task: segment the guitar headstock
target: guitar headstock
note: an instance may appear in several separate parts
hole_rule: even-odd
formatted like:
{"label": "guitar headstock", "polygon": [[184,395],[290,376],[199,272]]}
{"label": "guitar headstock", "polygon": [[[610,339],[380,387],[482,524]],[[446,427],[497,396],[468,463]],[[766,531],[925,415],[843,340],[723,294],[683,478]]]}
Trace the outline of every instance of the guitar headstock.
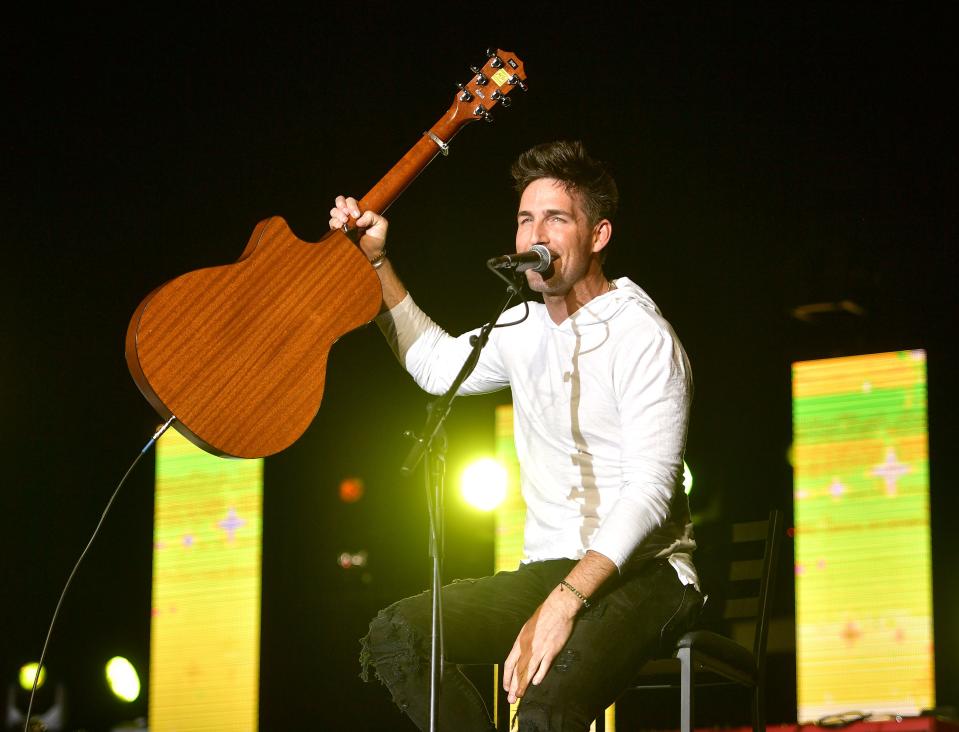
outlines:
{"label": "guitar headstock", "polygon": [[459,108],[459,113],[473,119],[483,119],[488,122],[492,122],[491,109],[498,104],[508,108],[512,101],[508,96],[515,86],[527,91],[526,78],[523,62],[512,53],[498,49],[487,49],[487,62],[481,68],[471,67],[473,75],[468,84],[457,84],[458,90],[454,99],[454,106]]}

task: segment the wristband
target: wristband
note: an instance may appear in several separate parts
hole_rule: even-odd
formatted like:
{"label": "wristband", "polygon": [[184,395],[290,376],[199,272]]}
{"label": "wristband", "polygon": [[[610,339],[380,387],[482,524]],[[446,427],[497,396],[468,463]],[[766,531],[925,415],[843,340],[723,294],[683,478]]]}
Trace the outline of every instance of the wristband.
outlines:
{"label": "wristband", "polygon": [[564,579],[560,581],[560,585],[567,589],[582,602],[585,608],[589,609],[591,605],[588,598]]}
{"label": "wristband", "polygon": [[386,259],[386,254],[385,250],[379,253],[379,254],[369,261],[373,269],[377,269],[385,263]]}

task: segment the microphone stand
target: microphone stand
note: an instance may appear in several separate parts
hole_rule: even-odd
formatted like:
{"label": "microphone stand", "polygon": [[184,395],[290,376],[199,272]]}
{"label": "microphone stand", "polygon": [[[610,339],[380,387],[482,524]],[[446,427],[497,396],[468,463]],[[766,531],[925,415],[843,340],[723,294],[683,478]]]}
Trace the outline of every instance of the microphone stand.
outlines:
{"label": "microphone stand", "polygon": [[472,349],[446,393],[429,404],[427,419],[418,437],[410,432],[415,441],[401,468],[401,474],[409,476],[421,461],[426,458],[425,482],[430,526],[430,554],[432,558],[432,622],[431,639],[429,732],[437,732],[439,692],[442,680],[443,636],[442,626],[441,579],[442,561],[445,547],[443,493],[447,442],[443,427],[458,389],[475,368],[498,318],[508,307],[515,295],[522,297],[520,279],[514,272],[513,280],[491,267],[489,268],[508,284],[506,295],[493,318],[469,339]]}

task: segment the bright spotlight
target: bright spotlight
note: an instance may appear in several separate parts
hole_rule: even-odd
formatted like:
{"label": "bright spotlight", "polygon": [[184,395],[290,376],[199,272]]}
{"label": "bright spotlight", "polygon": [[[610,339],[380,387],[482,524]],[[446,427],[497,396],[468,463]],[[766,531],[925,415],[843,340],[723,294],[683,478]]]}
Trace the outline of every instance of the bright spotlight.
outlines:
{"label": "bright spotlight", "polygon": [[[32,662],[22,666],[19,671],[19,683],[22,689],[26,691],[32,691],[38,668],[38,663]],[[43,686],[46,678],[46,671],[45,667],[39,667],[39,679],[37,682],[37,689]]]}
{"label": "bright spotlight", "polygon": [[683,465],[683,484],[686,495],[690,494],[693,484],[693,475],[688,465],[684,460]]}
{"label": "bright spotlight", "polygon": [[483,511],[489,511],[494,509],[505,499],[508,479],[506,468],[499,462],[491,458],[485,458],[476,461],[469,465],[463,472],[461,478],[461,489],[464,499],[471,505]]}
{"label": "bright spotlight", "polygon": [[123,701],[132,702],[138,698],[140,691],[140,680],[134,667],[127,659],[118,656],[109,660],[106,666],[106,676],[112,692]]}

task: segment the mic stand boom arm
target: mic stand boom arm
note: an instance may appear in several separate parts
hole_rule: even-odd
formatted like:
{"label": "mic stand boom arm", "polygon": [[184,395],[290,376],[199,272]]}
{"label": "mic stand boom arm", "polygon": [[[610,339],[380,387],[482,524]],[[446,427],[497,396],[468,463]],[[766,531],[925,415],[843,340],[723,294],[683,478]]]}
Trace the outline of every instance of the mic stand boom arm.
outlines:
{"label": "mic stand boom arm", "polygon": [[431,666],[429,732],[436,732],[438,723],[438,702],[442,671],[443,637],[442,633],[441,570],[445,540],[443,522],[443,485],[446,441],[442,429],[458,389],[475,368],[497,320],[517,294],[522,296],[518,279],[511,280],[496,271],[508,284],[506,295],[495,316],[470,338],[472,349],[456,377],[444,395],[429,404],[427,418],[419,437],[414,436],[415,441],[401,468],[401,474],[409,476],[426,455],[425,481],[430,522],[430,551],[433,566],[431,587],[432,602]]}

